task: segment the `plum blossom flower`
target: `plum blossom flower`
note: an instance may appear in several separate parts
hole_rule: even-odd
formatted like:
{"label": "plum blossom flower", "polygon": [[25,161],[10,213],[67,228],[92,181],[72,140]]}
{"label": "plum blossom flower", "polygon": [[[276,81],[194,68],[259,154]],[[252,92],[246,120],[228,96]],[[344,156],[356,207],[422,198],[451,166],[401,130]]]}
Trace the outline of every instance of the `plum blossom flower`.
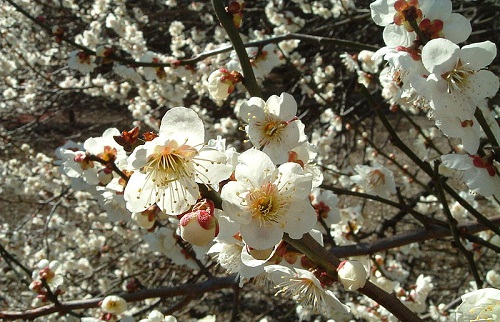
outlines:
{"label": "plum blossom flower", "polygon": [[350,308],[346,305],[342,304],[332,292],[324,289],[320,282],[313,273],[307,270],[296,268],[290,268],[279,265],[270,265],[265,267],[266,272],[268,277],[276,284],[275,288],[280,289],[276,294],[284,293],[285,294],[301,304],[312,308],[315,313],[321,313],[329,317],[349,312]]}
{"label": "plum blossom flower", "polygon": [[[338,224],[341,220],[340,212],[337,206],[338,201],[338,197],[332,191],[326,190],[322,191],[318,188],[314,188],[310,196],[311,202],[316,212],[318,219],[322,220],[326,225],[329,229],[333,224]],[[318,222],[317,228],[324,230],[319,221]]]}
{"label": "plum blossom flower", "polygon": [[235,71],[229,71],[226,69],[222,68],[218,69],[211,73],[208,79],[208,90],[210,95],[214,100],[218,102],[223,101],[234,91],[236,84],[242,80],[242,77],[240,73]]}
{"label": "plum blossom flower", "polygon": [[87,74],[93,71],[95,67],[94,60],[95,60],[94,56],[92,56],[82,51],[76,50],[78,51],[74,51],[70,52],[68,62],[68,67],[72,69],[77,70],[84,74]]}
{"label": "plum blossom flower", "polygon": [[312,229],[316,222],[316,214],[309,201],[308,197],[312,187],[312,175],[304,173],[300,165],[290,162],[284,163],[277,169],[267,154],[255,149],[250,149],[240,155],[238,164],[234,175],[237,181],[231,181],[224,186],[221,192],[223,202],[222,206],[225,212],[231,219],[240,224],[240,232],[244,242],[253,248],[262,250],[272,247],[280,241],[285,231],[292,238],[297,239]]}
{"label": "plum blossom flower", "polygon": [[467,185],[471,191],[478,193],[486,197],[493,195],[498,198],[500,195],[500,179],[499,174],[500,168],[500,164],[488,156],[484,157],[473,155],[448,154],[441,156],[442,161],[445,166],[456,170],[461,171],[462,179]]}
{"label": "plum blossom flower", "polygon": [[46,259],[42,259],[37,265],[37,269],[33,271],[32,276],[34,282],[30,286],[31,290],[37,291],[41,287],[41,283],[36,283],[42,279],[46,279],[45,280],[47,284],[53,292],[58,288],[64,283],[64,279],[62,274],[61,263],[55,260],[50,262]]}
{"label": "plum blossom flower", "polygon": [[464,150],[471,154],[475,154],[478,150],[480,144],[481,130],[478,122],[475,117],[471,118],[473,119],[461,121],[459,118],[452,115],[445,115],[444,117],[440,117],[439,113],[437,113],[434,115],[436,119],[435,123],[441,130],[445,135],[461,139]]}
{"label": "plum blossom flower", "polygon": [[120,297],[115,295],[113,295],[105,297],[100,306],[101,306],[102,311],[106,313],[117,314],[115,315],[120,314],[124,312],[127,308],[127,303],[124,299]]}
{"label": "plum blossom flower", "polygon": [[286,162],[288,158],[288,152],[307,140],[304,131],[304,124],[296,118],[297,104],[293,96],[287,93],[283,93],[279,96],[273,95],[266,101],[256,97],[252,97],[248,101],[244,102],[240,108],[240,114],[244,121],[248,123],[246,130],[250,140],[253,145],[264,152],[277,164]]}
{"label": "plum blossom flower", "polygon": [[128,160],[129,165],[134,172],[130,178],[124,192],[127,208],[132,212],[141,212],[155,204],[164,212],[171,215],[178,215],[188,210],[190,206],[195,204],[200,195],[197,183],[216,184],[231,175],[232,167],[225,164],[226,156],[221,152],[209,147],[204,144],[204,129],[203,122],[193,110],[181,106],[170,110],[166,113],[162,120],[158,137],[138,147],[133,151]]}
{"label": "plum blossom flower", "polygon": [[432,0],[377,0],[370,4],[371,14],[372,18],[377,25],[384,26],[383,37],[385,42],[388,47],[411,52],[419,48],[411,48],[421,43],[413,41],[417,40],[417,36],[410,21],[415,21],[419,28],[428,39],[442,38],[446,38],[455,43],[459,43],[465,41],[469,36],[472,30],[469,20],[457,13],[452,13],[452,4],[451,0],[442,0],[438,1]]}
{"label": "plum blossom flower", "polygon": [[367,193],[376,195],[387,198],[392,194],[396,193],[394,177],[391,171],[381,165],[374,163],[373,167],[362,165],[357,165],[354,170],[359,174],[351,176],[351,180],[356,183],[363,187]]}
{"label": "plum blossom flower", "polygon": [[492,288],[485,288],[470,292],[461,296],[463,302],[456,308],[456,322],[491,321],[497,321],[500,316],[500,290]]}
{"label": "plum blossom flower", "polygon": [[483,69],[492,62],[496,55],[496,45],[489,41],[467,45],[460,48],[452,42],[446,39],[435,39],[428,42],[422,50],[422,63],[429,72],[426,82],[419,84],[413,84],[418,92],[429,100],[432,108],[438,112],[457,117],[462,121],[472,120],[476,107],[486,106],[486,99],[494,96],[499,87],[499,80],[492,72]]}

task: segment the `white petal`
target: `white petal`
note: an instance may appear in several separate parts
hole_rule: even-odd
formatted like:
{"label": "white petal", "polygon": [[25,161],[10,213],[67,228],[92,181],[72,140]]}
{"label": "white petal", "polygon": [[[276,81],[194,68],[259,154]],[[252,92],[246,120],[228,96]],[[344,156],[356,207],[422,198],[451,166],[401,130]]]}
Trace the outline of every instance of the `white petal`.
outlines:
{"label": "white petal", "polygon": [[399,46],[408,47],[411,45],[416,36],[414,32],[410,33],[402,26],[399,26],[394,24],[390,24],[385,27],[383,33],[383,37],[385,44],[389,47],[395,48]]}
{"label": "white petal", "polygon": [[196,112],[188,108],[182,107],[176,107],[166,112],[166,113],[162,119],[160,127],[159,134],[161,137],[165,137],[172,140],[176,140],[179,145],[185,144],[186,143],[191,146],[197,146],[204,143],[204,135],[205,129],[202,121],[196,113]]}
{"label": "white petal", "polygon": [[267,108],[270,113],[277,115],[280,119],[284,121],[288,121],[295,117],[297,112],[297,104],[293,96],[287,93],[282,93],[279,97],[275,95],[270,96],[266,103]]}
{"label": "white petal", "polygon": [[241,154],[238,159],[239,163],[236,167],[235,176],[238,181],[247,182],[252,187],[260,187],[263,183],[270,182],[272,177],[274,176],[276,167],[268,156],[263,152],[256,149],[249,149]]}
{"label": "white petal", "polygon": [[251,123],[251,119],[264,119],[265,114],[264,109],[266,105],[265,101],[258,97],[251,97],[250,99],[243,103],[240,107],[239,115],[242,120],[248,123]]}
{"label": "white petal", "polygon": [[478,70],[483,68],[489,65],[493,60],[496,56],[497,52],[496,46],[493,42],[489,41],[485,41],[483,42],[470,44],[470,45],[463,46],[460,52],[460,58],[462,62],[467,64],[468,67],[474,70]]}
{"label": "white petal", "polygon": [[208,147],[204,147],[199,151],[199,155],[194,159],[195,165],[195,171],[196,181],[200,183],[211,184],[217,184],[226,179],[231,175],[233,169],[231,165],[225,164],[226,160],[225,154],[217,150]]}
{"label": "white petal", "polygon": [[279,190],[282,194],[289,195],[293,196],[294,198],[303,199],[309,196],[312,189],[312,175],[305,173],[300,165],[292,162],[288,162],[283,164],[278,168],[279,174],[276,184],[277,184]]}
{"label": "white petal", "polygon": [[283,236],[283,231],[278,224],[273,224],[269,226],[264,226],[260,227],[258,221],[253,221],[246,225],[242,225],[240,230],[242,237],[246,244],[253,248],[261,250],[270,248],[274,246],[280,242]]}
{"label": "white petal", "polygon": [[143,192],[144,188],[147,192],[152,190],[152,182],[146,180],[147,175],[139,172],[134,172],[130,178],[124,191],[124,197],[126,201],[126,206],[129,211],[134,212],[141,212],[147,209],[151,205],[150,200],[152,195],[145,193],[139,193],[139,190]]}
{"label": "white petal", "polygon": [[449,155],[442,155],[441,158],[443,162],[444,165],[450,168],[457,170],[466,170],[470,169],[474,167],[472,163],[472,158],[467,155],[447,154]]}
{"label": "white petal", "polygon": [[248,224],[251,220],[251,214],[248,209],[243,202],[245,197],[248,192],[249,187],[244,184],[244,183],[236,181],[230,181],[223,187],[221,192],[222,204],[225,213],[233,220],[241,224]]}
{"label": "white petal", "polygon": [[449,17],[452,11],[452,4],[451,0],[429,0],[425,1],[419,1],[420,7],[424,16],[432,21],[432,20],[437,19],[444,21]]}
{"label": "white petal", "polygon": [[302,237],[306,233],[310,231],[316,224],[317,218],[316,213],[314,209],[310,204],[309,200],[296,200],[290,204],[290,209],[294,211],[289,211],[286,216],[286,221],[287,223],[284,231],[287,232],[292,239],[298,239]]}
{"label": "white petal", "polygon": [[476,103],[478,105],[480,105],[482,99],[486,98],[490,98],[494,97],[497,92],[499,88],[499,79],[495,74],[490,71],[486,70],[480,70],[474,74],[473,74],[468,77],[468,81],[470,85],[469,93],[471,97]]}
{"label": "white petal", "polygon": [[449,71],[453,69],[453,68],[457,62],[458,55],[460,50],[458,46],[452,42],[446,39],[440,38],[431,40],[422,48],[422,62],[426,68],[429,72],[434,73],[440,75]]}
{"label": "white petal", "polygon": [[466,18],[460,14],[456,13],[452,13],[450,17],[444,22],[443,29],[444,37],[457,44],[465,41],[471,35],[472,29],[470,21]]}
{"label": "white petal", "polygon": [[394,15],[395,13],[394,4],[397,0],[376,0],[370,4],[371,14],[373,20],[377,25],[381,26],[385,26],[389,24],[394,22]]}

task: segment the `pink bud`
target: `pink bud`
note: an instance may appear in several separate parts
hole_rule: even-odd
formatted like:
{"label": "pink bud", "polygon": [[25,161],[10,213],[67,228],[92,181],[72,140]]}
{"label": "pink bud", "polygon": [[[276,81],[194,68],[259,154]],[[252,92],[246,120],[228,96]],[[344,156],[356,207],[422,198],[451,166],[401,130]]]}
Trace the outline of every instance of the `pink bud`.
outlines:
{"label": "pink bud", "polygon": [[208,211],[201,209],[185,214],[180,220],[180,224],[181,238],[186,241],[194,245],[201,246],[205,246],[217,236],[219,228],[217,218]]}

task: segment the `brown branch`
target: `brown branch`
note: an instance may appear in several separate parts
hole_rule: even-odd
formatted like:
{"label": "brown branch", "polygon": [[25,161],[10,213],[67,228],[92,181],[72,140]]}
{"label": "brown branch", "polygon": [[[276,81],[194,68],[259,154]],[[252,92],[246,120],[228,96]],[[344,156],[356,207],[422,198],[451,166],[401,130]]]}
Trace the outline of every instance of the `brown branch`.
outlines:
{"label": "brown branch", "polygon": [[[451,236],[450,230],[440,226],[432,225],[430,229],[420,229],[376,240],[376,241],[361,243],[355,245],[339,246],[333,248],[328,251],[338,257],[344,258],[354,256],[371,255],[383,251],[417,242],[422,242],[428,240],[442,238]],[[475,238],[471,235],[478,232],[488,230],[488,227],[480,223],[472,223],[458,224],[457,226],[458,231],[468,233],[464,237],[468,239],[469,234],[473,243]],[[500,225],[500,216],[497,216],[489,219],[496,225]]]}
{"label": "brown branch", "polygon": [[[305,234],[301,239],[296,240],[284,235],[285,241],[310,258],[314,262],[321,267],[332,276],[337,276],[336,269],[340,263],[340,260],[322,246],[309,234]],[[367,281],[364,287],[357,290],[381,305],[394,315],[397,318],[402,321],[412,321],[417,322],[422,321],[419,317],[403,304],[399,299],[383,290],[372,283]]]}
{"label": "brown branch", "polygon": [[[288,40],[298,40],[316,43],[320,45],[331,45],[344,48],[349,48],[357,50],[361,50],[365,49],[374,51],[379,49],[378,47],[361,43],[334,38],[325,37],[310,35],[295,33],[288,33],[290,34],[281,35],[262,40],[255,41],[243,44],[244,47],[258,47],[273,43],[277,43]],[[233,46],[229,45],[197,55],[191,58],[185,59],[174,59],[168,63],[146,62],[141,62],[130,59],[124,58],[116,54],[112,54],[105,58],[127,65],[135,67],[169,67],[183,65],[192,65],[209,57],[219,54],[231,51]],[[49,35],[53,35],[51,27],[36,18],[30,14],[19,5],[11,0],[5,0],[19,12],[46,31]],[[96,51],[75,42],[63,34],[57,37],[62,41],[86,53],[86,54],[96,56]]]}
{"label": "brown branch", "polygon": [[[128,302],[136,302],[151,298],[163,298],[183,295],[190,297],[201,294],[227,288],[231,288],[238,285],[235,275],[231,275],[226,277],[214,278],[198,284],[186,284],[174,287],[170,287],[145,289],[132,293],[117,294]],[[7,320],[31,320],[42,316],[46,316],[53,313],[58,313],[62,314],[67,313],[73,310],[82,309],[95,308],[99,306],[99,302],[105,299],[101,297],[92,299],[61,302],[59,305],[49,305],[25,311],[0,311],[0,319]]]}

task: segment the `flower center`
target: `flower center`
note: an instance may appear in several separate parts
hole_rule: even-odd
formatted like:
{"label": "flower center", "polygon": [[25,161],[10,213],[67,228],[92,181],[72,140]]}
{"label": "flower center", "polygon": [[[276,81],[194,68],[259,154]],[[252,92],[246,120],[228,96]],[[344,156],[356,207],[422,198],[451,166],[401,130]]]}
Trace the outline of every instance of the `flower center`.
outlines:
{"label": "flower center", "polygon": [[280,195],[277,186],[272,183],[268,183],[258,188],[254,189],[247,194],[247,203],[249,206],[253,218],[259,220],[260,226],[264,226],[279,222],[283,216],[287,203]]}
{"label": "flower center", "polygon": [[157,152],[150,156],[148,162],[142,171],[148,173],[152,176],[152,181],[156,183],[157,186],[166,186],[171,182],[184,178],[190,178],[194,176],[194,166],[192,159],[199,153],[196,149],[188,145],[179,146],[176,141],[168,141],[166,146],[157,147]]}
{"label": "flower center", "polygon": [[371,187],[379,187],[385,184],[385,176],[383,172],[377,169],[371,171],[369,175],[368,182]]}
{"label": "flower center", "polygon": [[468,84],[468,76],[473,74],[474,72],[473,70],[464,65],[459,58],[454,68],[450,71],[441,75],[442,78],[446,81],[448,85],[447,92],[450,93],[453,91],[462,91]]}

